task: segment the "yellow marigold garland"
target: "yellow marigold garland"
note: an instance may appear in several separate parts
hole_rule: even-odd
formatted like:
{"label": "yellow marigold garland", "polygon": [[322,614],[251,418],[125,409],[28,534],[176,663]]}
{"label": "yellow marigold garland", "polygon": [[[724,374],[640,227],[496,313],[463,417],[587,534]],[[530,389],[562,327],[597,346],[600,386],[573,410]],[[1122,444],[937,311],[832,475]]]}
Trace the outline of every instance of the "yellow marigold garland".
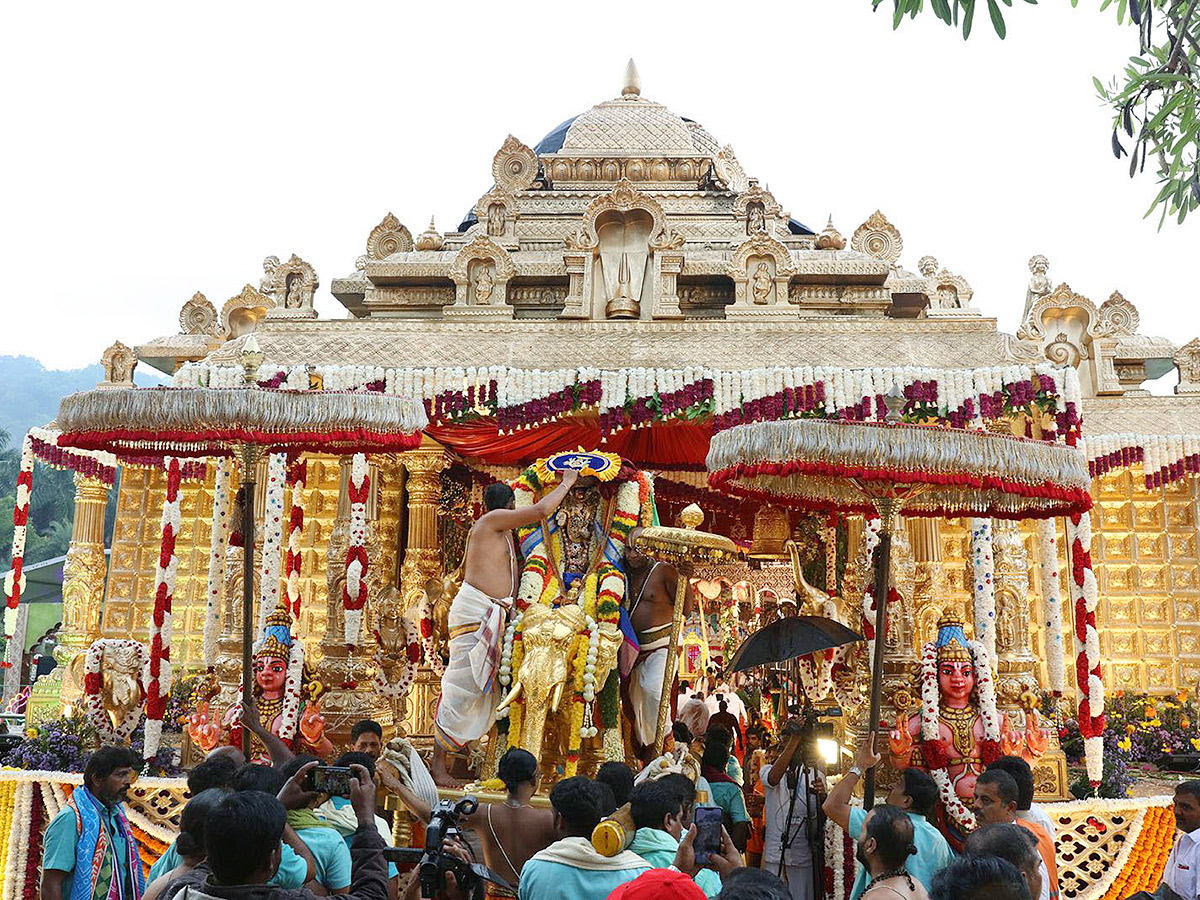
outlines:
{"label": "yellow marigold garland", "polygon": [[1173,806],[1147,808],[1140,833],[1123,869],[1104,896],[1103,900],[1118,900],[1138,891],[1153,889],[1160,881],[1172,846],[1175,829]]}
{"label": "yellow marigold garland", "polygon": [[0,864],[8,864],[9,841],[16,790],[19,782],[13,781],[0,782]]}

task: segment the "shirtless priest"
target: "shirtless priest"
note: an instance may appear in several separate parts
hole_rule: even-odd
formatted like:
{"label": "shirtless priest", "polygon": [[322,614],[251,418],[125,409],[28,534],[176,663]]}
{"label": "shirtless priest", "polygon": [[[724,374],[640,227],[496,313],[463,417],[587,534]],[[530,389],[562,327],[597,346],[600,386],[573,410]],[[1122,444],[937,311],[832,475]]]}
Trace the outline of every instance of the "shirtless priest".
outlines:
{"label": "shirtless priest", "polygon": [[514,491],[505,483],[490,484],[484,495],[486,511],[474,524],[467,543],[464,581],[452,603],[448,615],[450,660],[443,675],[435,723],[435,741],[431,773],[439,786],[456,786],[446,763],[446,753],[461,753],[469,743],[480,740],[494,723],[499,694],[494,690],[506,615],[514,602],[521,570],[516,551],[514,529],[537,522],[553,513],[578,478],[577,471],[564,471],[561,483],[534,505],[514,510]]}
{"label": "shirtless priest", "polygon": [[[679,571],[669,563],[654,560],[635,549],[636,538],[641,529],[633,529],[626,544],[625,557],[628,580],[627,596],[629,617],[639,644],[639,652],[629,671],[621,673],[627,678],[628,694],[634,725],[635,751],[644,764],[656,758],[659,751],[654,745],[669,646],[671,640]],[[685,615],[691,612],[693,605],[689,591],[684,611]]]}

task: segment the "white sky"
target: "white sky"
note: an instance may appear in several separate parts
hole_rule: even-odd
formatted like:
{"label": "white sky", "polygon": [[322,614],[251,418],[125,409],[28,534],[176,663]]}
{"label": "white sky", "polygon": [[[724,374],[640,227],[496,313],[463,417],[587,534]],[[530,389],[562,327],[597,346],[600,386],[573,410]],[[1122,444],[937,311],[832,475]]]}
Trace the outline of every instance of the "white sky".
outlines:
{"label": "white sky", "polygon": [[114,338],[131,344],[178,331],[179,306],[198,289],[217,305],[260,277],[263,256],[297,253],[316,266],[322,283],[316,306],[324,318],[344,315],[327,290],[331,278],[350,273],[372,227],[391,209],[417,236],[434,213],[442,231],[453,227],[491,183],[490,160],[509,131],[531,146],[561,121],[619,93],[625,58],[637,59],[645,95],[704,125],[799,219],[819,231],[829,213],[846,238],[877,207],[902,231],[907,268],[928,252],[975,287],[975,303],[1010,332],[1017,327],[1033,252],[1051,258],[1051,277],[1100,303],[1116,288],[1139,307],[1143,331],[1183,342],[1200,333],[1196,269],[1200,215],[1182,227],[1141,218],[1155,191],[1152,175],[1131,180],[1109,151],[1110,117],[1094,96],[1091,75],[1108,79],[1136,49],[1136,33],[1094,8],[1073,10],[1062,0],[1008,10],[1009,37],[1000,43],[984,18],[968,43],[932,19],[907,22],[894,34],[887,9],[872,14],[869,0],[766,4],[397,3],[5,4],[0,15],[0,173],[1,354],[28,354],[61,369],[92,363]]}

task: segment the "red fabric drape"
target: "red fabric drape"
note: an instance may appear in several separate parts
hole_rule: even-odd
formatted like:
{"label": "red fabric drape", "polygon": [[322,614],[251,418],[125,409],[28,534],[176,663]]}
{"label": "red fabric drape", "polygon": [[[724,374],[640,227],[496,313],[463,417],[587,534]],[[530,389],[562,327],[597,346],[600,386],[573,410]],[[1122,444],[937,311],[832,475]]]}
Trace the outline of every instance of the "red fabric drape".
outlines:
{"label": "red fabric drape", "polygon": [[708,449],[711,430],[709,423],[679,421],[654,424],[649,427],[603,436],[595,419],[566,418],[501,436],[493,419],[483,419],[461,424],[431,425],[425,430],[428,435],[466,458],[499,465],[525,465],[553,453],[583,448],[617,453],[628,463],[645,468],[703,468]]}

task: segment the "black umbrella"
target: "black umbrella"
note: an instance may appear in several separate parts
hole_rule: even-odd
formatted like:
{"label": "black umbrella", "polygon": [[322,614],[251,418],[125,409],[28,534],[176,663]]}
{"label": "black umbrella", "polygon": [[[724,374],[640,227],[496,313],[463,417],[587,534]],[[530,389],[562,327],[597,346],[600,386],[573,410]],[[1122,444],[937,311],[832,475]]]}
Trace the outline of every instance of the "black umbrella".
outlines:
{"label": "black umbrella", "polygon": [[819,616],[801,615],[781,618],[751,635],[735,653],[730,665],[730,671],[737,672],[761,666],[785,662],[798,657],[821,652],[864,639],[861,635],[835,620]]}

